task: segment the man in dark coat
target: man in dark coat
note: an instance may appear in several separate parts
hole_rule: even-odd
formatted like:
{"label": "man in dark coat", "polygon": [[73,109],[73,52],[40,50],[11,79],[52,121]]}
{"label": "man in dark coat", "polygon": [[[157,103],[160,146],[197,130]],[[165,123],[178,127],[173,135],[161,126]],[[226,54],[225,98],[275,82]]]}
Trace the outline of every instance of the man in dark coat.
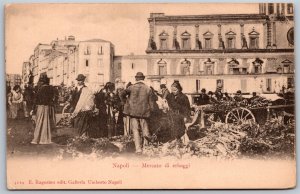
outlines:
{"label": "man in dark coat", "polygon": [[147,121],[150,116],[153,99],[152,101],[152,92],[150,88],[144,82],[145,77],[142,72],[138,72],[135,77],[136,83],[130,86],[125,90],[123,94],[127,97],[127,102],[124,106],[124,113],[130,117],[130,126],[133,133],[136,151],[137,155],[142,153],[142,143],[139,130],[141,128],[145,145],[147,142],[147,140],[150,136],[149,127]]}
{"label": "man in dark coat", "polygon": [[115,117],[117,112],[120,111],[121,107],[121,101],[119,97],[115,92],[115,84],[111,82],[107,82],[103,89],[98,92],[100,93],[95,94],[95,102],[96,108],[100,109],[99,110],[99,114],[98,116],[100,131],[100,137],[108,137],[115,136],[119,133],[115,130],[117,130],[117,126],[116,119]]}
{"label": "man in dark coat", "polygon": [[195,103],[198,105],[204,105],[209,104],[209,97],[206,93],[206,89],[203,88],[201,91],[201,92],[200,96],[195,98]]}
{"label": "man in dark coat", "polygon": [[238,90],[235,95],[234,97],[233,97],[236,102],[242,102],[244,100],[244,96],[243,98],[241,90]]}

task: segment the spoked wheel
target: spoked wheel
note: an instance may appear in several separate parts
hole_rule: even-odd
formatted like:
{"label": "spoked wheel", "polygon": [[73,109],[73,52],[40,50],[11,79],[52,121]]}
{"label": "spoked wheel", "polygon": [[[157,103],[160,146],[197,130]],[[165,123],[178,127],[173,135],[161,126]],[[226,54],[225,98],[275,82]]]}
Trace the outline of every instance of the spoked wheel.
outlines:
{"label": "spoked wheel", "polygon": [[249,109],[241,107],[237,108],[235,108],[228,112],[226,116],[225,121],[227,123],[237,124],[241,124],[249,122],[255,122],[255,118],[253,114]]}

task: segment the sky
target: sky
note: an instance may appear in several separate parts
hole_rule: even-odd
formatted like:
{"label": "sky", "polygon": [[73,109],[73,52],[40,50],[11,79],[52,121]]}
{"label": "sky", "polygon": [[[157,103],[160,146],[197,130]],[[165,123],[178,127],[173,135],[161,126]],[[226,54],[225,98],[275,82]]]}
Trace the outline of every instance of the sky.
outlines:
{"label": "sky", "polygon": [[188,15],[225,14],[258,13],[258,4],[217,4],[184,3],[180,4],[12,4],[6,7],[5,12],[5,37],[6,73],[21,73],[23,62],[28,60],[33,53],[35,47],[40,43],[49,44],[52,40],[63,39],[70,35],[75,36],[76,40],[102,39],[110,41],[115,45],[116,55],[127,55],[131,53],[138,54],[144,54],[147,47],[149,35],[149,27],[147,19],[150,17],[150,13],[165,13],[165,15]]}

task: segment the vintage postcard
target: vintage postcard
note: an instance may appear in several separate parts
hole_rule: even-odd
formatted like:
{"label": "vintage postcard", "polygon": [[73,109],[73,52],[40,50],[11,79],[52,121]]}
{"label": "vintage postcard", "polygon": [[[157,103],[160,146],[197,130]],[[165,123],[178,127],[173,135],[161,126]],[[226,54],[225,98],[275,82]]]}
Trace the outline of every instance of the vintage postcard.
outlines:
{"label": "vintage postcard", "polygon": [[7,187],[12,190],[20,189],[273,189],[294,188],[296,184],[295,113],[294,4],[282,3],[211,4],[188,3],[142,4],[7,4],[5,8],[5,42],[7,130]]}

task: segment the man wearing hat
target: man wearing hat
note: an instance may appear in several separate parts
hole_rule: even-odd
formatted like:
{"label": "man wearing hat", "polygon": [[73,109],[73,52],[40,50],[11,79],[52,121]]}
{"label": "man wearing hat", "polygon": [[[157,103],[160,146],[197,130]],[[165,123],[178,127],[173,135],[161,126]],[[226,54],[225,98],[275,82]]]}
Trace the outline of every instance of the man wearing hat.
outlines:
{"label": "man wearing hat", "polygon": [[142,141],[139,130],[141,129],[144,143],[145,145],[150,135],[149,129],[147,121],[150,116],[151,109],[152,105],[152,99],[151,101],[152,92],[150,88],[144,82],[145,77],[142,72],[137,72],[136,77],[135,75],[136,83],[131,85],[124,91],[123,96],[127,98],[127,102],[124,106],[124,113],[130,117],[130,126],[133,133],[136,151],[137,155],[142,153]]}
{"label": "man wearing hat", "polygon": [[157,95],[164,99],[168,98],[167,97],[170,93],[168,89],[165,84],[161,84],[160,87],[160,91],[161,89],[160,93],[157,93]]}
{"label": "man wearing hat", "polygon": [[241,90],[238,90],[235,95],[234,98],[234,99],[236,102],[240,102],[244,100],[244,98],[243,98]]}
{"label": "man wearing hat", "polygon": [[86,87],[84,83],[86,77],[82,74],[79,74],[76,79],[77,81],[78,86],[74,89],[76,90],[71,91],[71,98],[69,99],[70,107],[70,112],[74,112],[73,111],[75,108],[80,97],[81,92],[83,87]]}
{"label": "man wearing hat", "polygon": [[204,105],[209,104],[209,97],[206,93],[206,89],[202,88],[201,93],[198,98],[197,96],[194,100],[197,105]]}

